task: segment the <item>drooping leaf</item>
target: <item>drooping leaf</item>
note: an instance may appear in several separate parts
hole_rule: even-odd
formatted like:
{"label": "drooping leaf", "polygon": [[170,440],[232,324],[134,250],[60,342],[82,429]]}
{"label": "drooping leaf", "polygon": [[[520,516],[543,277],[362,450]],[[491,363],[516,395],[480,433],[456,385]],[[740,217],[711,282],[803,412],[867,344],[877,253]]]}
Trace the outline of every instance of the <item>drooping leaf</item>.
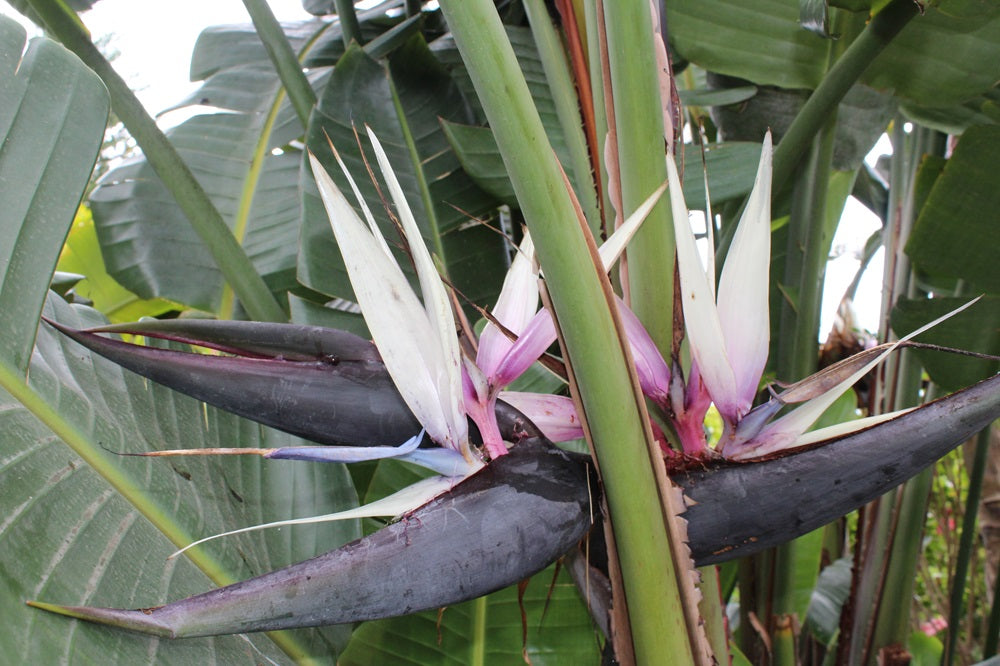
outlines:
{"label": "drooping leaf", "polygon": [[[771,0],[749,4],[734,0],[681,0],[667,3],[667,17],[672,45],[681,56],[708,70],[748,80],[758,84],[794,89],[814,89],[827,67],[828,40],[799,26],[799,0]],[[911,21],[878,58],[863,79],[877,89],[894,90],[897,96],[922,104],[940,106],[954,104],[984,93],[996,84],[996,64],[1000,57],[1000,12],[994,3],[981,3],[980,11],[972,15],[949,16],[944,9],[929,6],[924,14]]]}
{"label": "drooping leaf", "polygon": [[[125,632],[85,626],[26,607],[26,600],[143,607],[213,588],[214,583],[242,579],[328,550],[358,534],[352,524],[297,528],[229,540],[194,554],[208,575],[184,559],[168,562],[164,558],[186,540],[233,527],[352,506],[357,500],[344,467],[277,461],[190,459],[178,462],[115,456],[115,452],[145,451],[175,446],[294,445],[302,441],[210,408],[146,381],[92,355],[46,326],[40,330],[27,381],[12,379],[5,363],[1,374],[6,391],[0,393],[0,428],[5,434],[2,446],[0,548],[3,563],[0,602],[8,629],[0,637],[3,652],[24,663],[52,663],[69,659],[108,663],[189,663],[196,661],[286,660],[263,635],[162,643]],[[277,639],[294,654],[328,660],[345,638],[344,629],[333,628],[299,633]],[[93,310],[71,307],[53,297],[45,315],[77,328],[102,323]]]}
{"label": "drooping leaf", "polygon": [[815,588],[812,593],[808,611],[805,617],[805,625],[815,638],[825,645],[829,645],[838,629],[842,607],[850,592],[851,576],[851,561],[847,558],[842,558],[827,566],[820,574]]}
{"label": "drooping leaf", "polygon": [[73,294],[89,302],[113,322],[136,321],[142,317],[157,316],[178,308],[177,304],[161,299],[143,300],[120,285],[107,273],[94,227],[92,215],[87,207],[80,206],[60,256],[57,270],[77,273],[85,277],[73,286]]}
{"label": "drooping leaf", "polygon": [[[948,1],[937,7],[929,7],[925,13],[910,22],[873,63],[863,78],[868,84],[881,89],[892,89],[897,96],[918,104],[939,107],[958,103],[982,94],[996,86],[998,75],[997,63],[1000,59],[1000,6],[995,3],[975,3],[979,11],[963,15],[949,14]],[[919,70],[920,76],[912,75]]]}
{"label": "drooping leaf", "polygon": [[818,35],[801,28],[799,21],[799,0],[768,0],[750,5],[734,0],[681,0],[667,3],[667,18],[672,46],[680,56],[710,71],[746,79],[755,83],[790,88],[814,88],[822,76],[825,67],[828,42]]}
{"label": "drooping leaf", "polygon": [[[169,131],[168,135],[230,226],[258,270],[276,292],[293,287],[299,220],[298,190],[300,153],[286,146],[303,131],[263,47],[250,25],[207,30],[196,45],[191,74],[204,78],[204,84],[178,107],[199,105],[216,107],[221,111],[198,114]],[[163,297],[200,309],[215,310],[222,304],[222,276],[208,252],[145,159],[140,157],[108,173],[90,198],[109,273],[124,286],[144,298]],[[294,48],[305,50],[315,33],[324,29],[322,22],[310,21],[287,28]]]}
{"label": "drooping leaf", "polygon": [[996,263],[996,249],[1000,243],[1000,230],[992,216],[983,212],[1000,210],[1000,191],[996,186],[996,175],[1000,169],[1000,126],[972,127],[964,133],[943,171],[936,181],[921,210],[906,249],[907,253],[918,267],[931,273],[966,280],[973,290],[983,290],[993,293],[1000,292],[1000,275]]}
{"label": "drooping leaf", "polygon": [[[883,133],[896,112],[897,100],[888,94],[864,85],[855,85],[848,92],[838,107],[833,163],[834,170],[856,170],[877,140]],[[763,85],[753,97],[744,102],[715,108],[713,118],[728,141],[758,141],[769,128],[774,132],[776,142],[780,140],[795,118],[808,96],[808,91],[780,89]],[[746,81],[717,75],[709,75],[709,80],[723,92],[742,89]]]}
{"label": "drooping leaf", "polygon": [[99,149],[108,114],[108,95],[101,81],[70,52],[49,39],[32,39],[25,50],[25,29],[11,19],[0,15],[0,201],[0,312],[0,357],[23,372],[27,367],[38,319],[53,270]]}

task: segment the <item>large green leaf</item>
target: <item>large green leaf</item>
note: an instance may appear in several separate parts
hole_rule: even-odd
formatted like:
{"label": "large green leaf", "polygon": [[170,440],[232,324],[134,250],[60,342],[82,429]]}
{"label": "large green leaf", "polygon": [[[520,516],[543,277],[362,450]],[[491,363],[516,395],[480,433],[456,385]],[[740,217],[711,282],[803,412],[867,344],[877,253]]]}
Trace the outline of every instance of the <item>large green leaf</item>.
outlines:
{"label": "large green leaf", "polygon": [[814,88],[822,77],[826,65],[828,41],[799,26],[799,0],[767,0],[751,3],[734,0],[679,0],[666,3],[670,42],[680,56],[710,71],[749,80],[755,83],[788,88]]}
{"label": "large green leaf", "polygon": [[[1000,356],[1000,297],[989,296],[962,312],[934,327],[917,338],[919,342],[953,347],[964,350]],[[1000,362],[973,358],[935,351],[917,349],[916,353],[931,379],[946,391],[953,391],[991,376],[1000,370]],[[901,299],[892,312],[892,326],[898,335],[904,335],[968,302],[969,298],[935,298],[931,299]]]}
{"label": "large green leaf", "polygon": [[930,9],[910,22],[874,62],[864,78],[873,87],[893,89],[898,96],[919,104],[938,107],[959,103],[982,94],[995,86],[1000,74],[1000,5],[994,2],[979,3],[983,13],[964,16],[950,16],[944,10]]}
{"label": "large green leaf", "polygon": [[8,17],[0,17],[0,197],[0,356],[22,371],[26,368],[48,283],[101,143],[108,113],[108,95],[101,81],[74,56],[49,39],[33,39],[25,49],[25,30]]}
{"label": "large green leaf", "polygon": [[[515,53],[552,148],[563,165],[573,164],[553,97],[553,93],[542,62],[534,36],[529,28],[509,25],[505,25],[505,30]],[[485,124],[485,115],[481,108],[471,80],[450,34],[433,42],[432,48],[437,56],[450,70],[472,106],[479,124]],[[575,173],[567,167],[567,176],[575,187],[587,186],[592,187],[591,183],[581,184],[575,181]],[[448,118],[457,122],[468,122],[453,118]]]}
{"label": "large green leaf", "polygon": [[[507,265],[503,239],[471,218],[493,212],[497,201],[474,184],[462,169],[441,128],[440,118],[469,122],[471,117],[462,94],[419,36],[415,36],[383,62],[372,59],[361,49],[353,45],[338,63],[310,121],[307,142],[345,193],[350,191],[328,148],[327,137],[335,144],[391,244],[399,238],[367,172],[353,132],[368,126],[375,132],[386,151],[429,249],[440,259],[451,280],[465,296],[482,305],[492,305]],[[304,193],[304,218],[300,245],[299,280],[310,288],[329,295],[352,299],[353,294],[323,208],[311,183]],[[411,262],[400,254],[400,264],[408,271]]]}
{"label": "large green leaf", "polygon": [[[561,664],[570,665],[600,663],[599,633],[594,627],[574,585],[565,572],[554,578],[551,567],[531,579],[519,603],[517,587],[510,587],[482,598],[447,608],[439,613],[431,611],[394,619],[364,623],[354,634],[339,663],[344,666],[367,666],[371,664],[392,664],[400,666],[416,666],[478,664],[532,664],[536,666]],[[525,638],[522,627],[528,632]]]}
{"label": "large green leaf", "polygon": [[923,125],[936,129],[945,133],[959,135],[971,126],[1000,123],[1000,87],[995,87],[981,95],[950,106],[938,106],[910,104],[905,104],[900,108],[908,117]]}
{"label": "large green leaf", "polygon": [[57,271],[84,276],[71,287],[74,297],[85,300],[113,322],[131,322],[147,316],[158,316],[177,309],[177,305],[163,299],[143,300],[117,283],[106,271],[90,210],[85,206],[80,206],[64,245],[57,266]]}
{"label": "large green leaf", "polygon": [[[465,170],[483,188],[508,205],[518,207],[514,192],[490,128],[444,123],[447,135]],[[709,181],[709,193],[714,204],[746,195],[752,187],[760,154],[760,144],[756,142],[729,141],[707,145],[705,160]],[[705,187],[700,155],[697,147],[688,146],[683,158],[685,163],[683,186],[685,202],[692,209],[703,209],[705,205]]]}
{"label": "large green leaf", "polygon": [[[666,4],[671,43],[680,56],[711,71],[784,88],[816,88],[826,69],[830,42],[799,26],[799,0],[770,0],[748,3],[737,0],[676,0]],[[997,65],[1000,60],[1000,10],[995,3],[982,3],[984,9],[976,15],[955,17],[932,7],[908,24],[899,35],[873,63],[863,79],[873,87],[894,90],[897,95],[920,104],[943,106],[957,103],[985,93],[997,83]]]}
{"label": "large green leaf", "polygon": [[[833,161],[833,168],[839,170],[857,170],[878,139],[885,131],[896,112],[896,100],[891,96],[863,85],[854,85],[838,106]],[[759,142],[769,128],[773,133],[775,142],[779,142],[794,120],[808,96],[808,91],[760,87],[755,96],[743,102],[714,108],[712,118],[727,141],[748,141]],[[711,74],[708,79],[723,92],[730,86],[743,87],[745,82]]]}
{"label": "large green leaf", "polygon": [[[24,606],[28,598],[62,603],[145,607],[209,589],[215,584],[245,578],[324,552],[357,535],[357,526],[349,523],[276,530],[223,539],[194,554],[193,561],[164,559],[179,543],[228,529],[294,516],[312,515],[353,505],[357,499],[343,466],[228,458],[148,459],[120,457],[114,454],[178,447],[213,446],[288,446],[300,440],[211,408],[142,379],[88,353],[46,326],[40,329],[27,383],[4,362],[0,373],[0,429],[4,434],[0,450],[0,562],[0,604],[5,622],[0,648],[7,658],[22,663],[244,663],[264,659],[285,660],[265,635],[165,641],[70,620]],[[331,662],[347,633],[342,627],[289,633],[277,638],[292,653]],[[93,310],[70,306],[52,296],[45,315],[77,328],[102,322]]]}
{"label": "large green leaf", "polygon": [[840,558],[825,568],[820,574],[815,588],[812,593],[807,614],[805,618],[805,625],[811,634],[824,645],[829,645],[835,636],[839,626],[842,608],[850,593],[852,564],[849,558]]}
{"label": "large green leaf", "polygon": [[977,289],[1000,294],[1000,273],[997,269],[997,249],[1000,245],[1000,229],[990,211],[1000,210],[1000,191],[997,187],[997,175],[1000,171],[1000,125],[972,127],[965,132],[930,192],[921,210],[905,250],[918,267],[931,273],[965,280]]}
{"label": "large green leaf", "polygon": [[[258,270],[276,292],[293,287],[299,220],[298,182],[300,153],[286,145],[303,132],[261,42],[249,25],[206,30],[197,42],[192,59],[192,77],[205,79],[201,87],[177,107],[204,105],[219,108],[219,112],[196,115],[167,133],[230,227]],[[213,259],[148,163],[141,157],[106,174],[90,199],[109,273],[130,290],[145,298],[163,297],[201,309],[218,311],[223,299],[223,278]],[[311,21],[286,27],[293,47],[302,53],[325,27],[321,22]]]}

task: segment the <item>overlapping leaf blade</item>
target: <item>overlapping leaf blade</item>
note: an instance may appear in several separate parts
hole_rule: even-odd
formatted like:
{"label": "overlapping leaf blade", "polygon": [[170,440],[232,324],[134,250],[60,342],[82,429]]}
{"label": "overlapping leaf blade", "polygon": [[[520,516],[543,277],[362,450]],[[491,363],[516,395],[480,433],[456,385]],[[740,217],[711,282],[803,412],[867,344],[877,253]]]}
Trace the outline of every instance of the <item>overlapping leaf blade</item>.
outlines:
{"label": "overlapping leaf blade", "polygon": [[[179,462],[119,457],[110,452],[130,452],[177,446],[288,446],[301,441],[229,415],[147,382],[87,353],[47,327],[41,329],[29,373],[31,398],[22,403],[0,392],[0,426],[5,434],[0,470],[4,492],[0,497],[0,556],[3,562],[0,601],[8,628],[0,637],[0,649],[26,663],[55,663],[69,658],[104,663],[176,663],[285,659],[263,635],[171,642],[80,624],[23,606],[27,599],[90,604],[144,607],[211,588],[213,583],[187,560],[165,561],[175,548],[161,532],[198,536],[273,519],[312,514],[353,505],[357,498],[342,466],[247,460],[186,459]],[[341,524],[270,532],[228,540],[209,549],[216,580],[246,578],[325,551],[357,535],[355,524]],[[288,640],[302,653],[328,659],[347,635],[342,628],[299,632]],[[71,308],[54,296],[45,314],[76,328],[100,323],[100,318],[89,309]],[[64,425],[81,434],[74,453],[50,429]],[[29,411],[43,404],[54,410],[41,424]]]}
{"label": "overlapping leaf blade", "polygon": [[[350,48],[335,69],[310,122],[307,143],[342,189],[349,191],[333,161],[327,145],[327,136],[337,147],[391,245],[399,238],[369,178],[353,133],[366,125],[378,136],[389,157],[429,249],[441,261],[450,278],[466,296],[486,306],[494,301],[505,267],[504,240],[469,217],[488,213],[496,207],[496,200],[476,186],[462,170],[444,135],[438,118],[471,121],[465,100],[446,72],[417,35],[390,56],[387,64],[374,60],[357,47]],[[349,282],[322,207],[310,182],[303,195],[304,218],[300,247],[299,280],[309,287],[332,296],[352,298]],[[400,254],[400,264],[409,271],[409,260]]]}
{"label": "overlapping leaf blade", "polygon": [[24,54],[25,30],[10,18],[0,16],[0,197],[0,325],[0,356],[22,371],[27,367],[37,322],[48,284],[99,148],[107,118],[108,94],[99,79],[70,53],[47,38],[32,40]]}
{"label": "overlapping leaf blade", "polygon": [[[560,664],[586,664],[599,662],[600,637],[579,598],[578,591],[565,573],[555,577],[551,567],[531,579],[519,604],[517,587],[507,588],[483,598],[444,609],[443,613],[427,612],[400,618],[365,623],[356,631],[339,664],[357,666],[378,663],[389,663],[407,666],[454,665],[474,663],[493,664],[509,664],[524,663],[521,649],[533,665]],[[522,638],[522,616],[527,628],[527,638]]]}
{"label": "overlapping leaf blade", "polygon": [[[232,26],[208,30],[197,43],[192,64],[192,77],[207,77],[203,86],[178,107],[202,104],[223,110],[194,116],[167,133],[256,266],[276,292],[294,285],[295,250],[299,221],[298,173],[300,153],[287,150],[287,144],[304,131],[283,94],[281,84],[259,39],[250,26]],[[108,173],[91,198],[97,228],[110,274],[135,293],[147,298],[159,296],[201,309],[214,310],[220,306],[222,277],[209,253],[148,163],[141,157]],[[293,47],[304,49],[325,24],[316,20],[288,27]]]}
{"label": "overlapping leaf blade", "polygon": [[[682,0],[666,4],[672,45],[681,56],[711,71],[784,88],[815,88],[827,66],[828,41],[799,26],[799,3],[795,0],[770,0],[748,4],[733,0]],[[982,3],[983,13],[973,16],[951,16],[934,6],[910,23],[876,61],[864,80],[876,88],[894,90],[900,97],[929,106],[949,105],[983,94],[996,84],[996,63],[1000,57],[1000,13],[993,4]]]}

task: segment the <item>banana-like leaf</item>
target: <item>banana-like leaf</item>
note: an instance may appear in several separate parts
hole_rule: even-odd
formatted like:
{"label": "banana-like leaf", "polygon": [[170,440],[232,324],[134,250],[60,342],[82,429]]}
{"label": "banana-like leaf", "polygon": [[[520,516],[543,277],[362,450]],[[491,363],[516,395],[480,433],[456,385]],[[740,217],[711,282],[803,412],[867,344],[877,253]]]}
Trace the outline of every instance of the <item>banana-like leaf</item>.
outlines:
{"label": "banana-like leaf", "polygon": [[88,207],[80,206],[60,255],[57,270],[82,276],[81,280],[72,286],[73,296],[77,299],[92,305],[112,321],[135,321],[144,317],[155,317],[177,309],[177,305],[162,299],[144,300],[124,288],[107,273],[94,225],[91,211]]}
{"label": "banana-like leaf", "polygon": [[[483,188],[508,205],[518,207],[512,187],[494,138],[489,128],[469,126],[446,122],[444,126],[451,144],[466,171]],[[760,152],[760,142],[727,141],[708,145],[705,153],[711,198],[715,204],[737,197],[746,196],[753,184]],[[682,186],[685,200],[692,209],[703,209],[705,205],[705,186],[697,147],[692,147],[683,157],[692,168],[685,169]]]}
{"label": "banana-like leaf", "polygon": [[995,249],[1000,238],[993,216],[982,212],[996,210],[1000,203],[1000,192],[997,187],[997,171],[1000,167],[1000,126],[989,125],[970,128],[961,138],[927,196],[906,247],[906,252],[918,267],[934,275],[958,278],[969,284],[970,293],[987,292],[1000,294],[1000,273],[996,266]]}
{"label": "banana-like leaf", "polygon": [[[306,142],[344,192],[350,191],[330,153],[328,138],[336,146],[391,246],[400,239],[373,184],[367,176],[354,132],[368,125],[384,146],[429,249],[436,256],[450,279],[465,296],[486,307],[493,304],[507,263],[504,240],[471,217],[490,214],[498,202],[473,183],[450,148],[440,123],[441,118],[462,122],[473,120],[466,100],[419,35],[415,35],[382,62],[373,59],[357,46],[350,48],[337,65],[311,119]],[[303,197],[304,218],[300,246],[298,277],[303,284],[325,294],[353,300],[353,293],[323,207],[309,177]],[[400,255],[399,264],[409,271],[410,261]]]}
{"label": "banana-like leaf", "polygon": [[[202,87],[178,107],[198,105],[217,107],[218,112],[198,114],[169,131],[168,135],[211,198],[258,269],[276,292],[294,286],[295,262],[299,223],[299,151],[287,150],[287,144],[304,133],[262,45],[250,25],[207,30],[197,42],[193,57],[192,76],[205,79]],[[222,302],[222,275],[181,211],[145,159],[141,157],[108,173],[90,197],[96,226],[110,275],[143,298],[162,297],[197,308],[216,311]],[[326,24],[309,21],[286,28],[294,48],[303,52]]]}
{"label": "banana-like leaf", "polygon": [[[712,71],[749,80],[755,83],[786,88],[813,89],[818,84],[827,66],[828,41],[799,26],[799,2],[795,0],[769,0],[748,4],[735,0],[680,0],[666,5],[672,45],[681,57]],[[872,87],[894,90],[899,97],[930,106],[952,105],[984,93],[996,85],[996,63],[1000,58],[1000,9],[993,3],[978,3],[979,15],[949,16],[944,8],[928,7],[926,12],[909,23],[873,64],[864,78]]]}
{"label": "banana-like leaf", "polygon": [[0,197],[0,335],[0,357],[22,372],[27,368],[38,320],[51,276],[97,154],[107,119],[109,97],[99,78],[63,47],[48,39],[34,39],[25,47],[26,30],[10,18],[0,15]]}
{"label": "banana-like leaf", "polygon": [[[283,462],[189,460],[169,462],[118,456],[114,452],[137,452],[178,445],[286,446],[301,441],[200,404],[106,363],[46,326],[41,328],[26,382],[5,361],[0,371],[0,429],[4,434],[0,449],[0,562],[0,603],[6,627],[0,634],[0,651],[19,663],[160,663],[289,661],[265,636],[200,639],[184,645],[59,622],[24,605],[29,598],[47,598],[79,603],[142,605],[166,601],[270,570],[328,550],[358,535],[355,523],[273,531],[206,548],[192,558],[167,561],[167,555],[191,539],[243,525],[284,518],[306,516],[353,506],[357,499],[344,467]],[[348,635],[344,629],[324,629],[276,636],[282,648],[300,658],[331,659]],[[103,323],[91,309],[70,307],[54,296],[46,309],[46,316],[72,327],[86,327]]]}

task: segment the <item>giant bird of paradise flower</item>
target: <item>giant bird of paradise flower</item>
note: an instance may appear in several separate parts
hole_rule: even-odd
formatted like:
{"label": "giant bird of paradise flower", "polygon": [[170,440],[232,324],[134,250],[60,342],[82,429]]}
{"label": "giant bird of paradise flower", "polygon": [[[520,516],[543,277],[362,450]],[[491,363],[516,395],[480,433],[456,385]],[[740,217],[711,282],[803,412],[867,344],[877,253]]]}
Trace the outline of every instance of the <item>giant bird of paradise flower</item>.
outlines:
{"label": "giant bird of paradise flower", "polygon": [[[138,611],[31,603],[35,606],[73,617],[167,637],[197,636],[334,624],[398,615],[474,598],[526,578],[573,549],[591,530],[599,485],[584,457],[565,452],[551,443],[582,435],[572,400],[558,396],[504,392],[557,338],[551,312],[538,308],[538,276],[530,237],[526,233],[474,356],[460,347],[451,298],[423,242],[397,180],[374,134],[368,133],[417,272],[422,300],[412,290],[359,194],[360,218],[314,156],[309,160],[374,344],[342,331],[292,325],[195,321],[147,322],[82,331],[59,329],[82,344],[129,369],[207,402],[318,442],[314,447],[161,451],[150,455],[255,454],[271,458],[344,462],[394,457],[428,467],[438,474],[376,503],[345,512],[277,524],[373,516],[405,516],[402,520],[329,553],[259,577],[155,608]],[[780,544],[846,513],[912,476],[1000,414],[1000,376],[914,410],[805,434],[823,410],[900,343],[871,349],[798,383],[754,407],[767,355],[771,142],[765,138],[756,180],[716,288],[713,267],[703,268],[689,225],[675,224],[684,320],[692,358],[686,381],[676,360],[668,364],[623,302],[618,303],[642,389],[668,421],[663,455],[699,458],[700,465],[673,466],[671,476],[687,498],[688,539],[694,561],[704,566]],[[212,356],[141,347],[99,336],[99,332],[125,332],[190,342],[227,352]],[[608,270],[649,208],[635,213],[601,249],[601,259]],[[668,184],[675,221],[687,219],[676,168],[668,157]],[[722,417],[725,432],[714,448],[708,445],[702,420],[713,403]],[[399,568],[409,572],[404,580],[390,574]]]}

